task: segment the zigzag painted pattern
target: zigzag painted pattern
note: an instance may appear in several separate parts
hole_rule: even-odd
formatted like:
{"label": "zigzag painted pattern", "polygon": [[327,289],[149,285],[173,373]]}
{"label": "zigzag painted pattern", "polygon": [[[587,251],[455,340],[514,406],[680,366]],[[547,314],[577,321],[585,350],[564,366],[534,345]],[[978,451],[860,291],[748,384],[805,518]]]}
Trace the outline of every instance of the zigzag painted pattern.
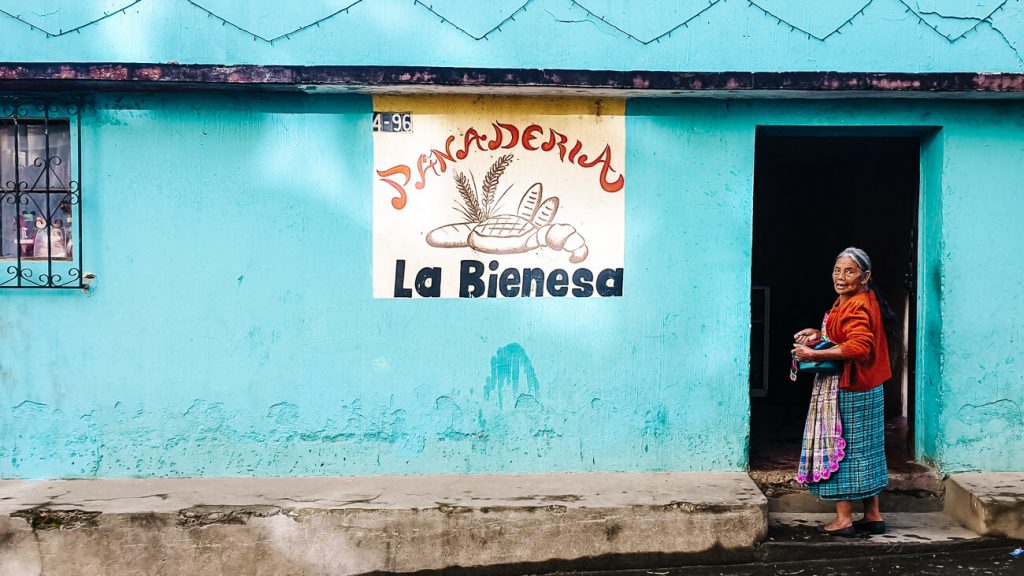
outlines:
{"label": "zigzag painted pattern", "polygon": [[[635,42],[646,45],[660,41],[709,13],[717,6],[728,1],[745,2],[749,8],[789,28],[791,32],[806,35],[808,39],[825,42],[852,24],[860,17],[877,1],[898,2],[906,12],[913,15],[919,24],[926,27],[951,43],[961,40],[984,24],[993,29],[1009,45],[1014,48],[1007,38],[992,21],[992,17],[1011,3],[1017,3],[1021,0],[1003,0],[984,16],[944,16],[914,8],[905,0],[866,0],[861,8],[826,34],[816,34],[792,22],[765,7],[756,0],[708,0],[708,4],[685,19],[670,26],[661,33],[646,39],[641,38],[590,9],[585,1],[569,0],[526,0],[510,14],[496,22],[491,28],[482,34],[474,34],[451,17],[435,9],[432,5],[420,0],[413,0],[411,4],[425,15],[429,14],[458,32],[478,41],[486,40],[535,4],[547,2],[566,2],[575,10],[581,11],[589,19],[602,25]],[[239,32],[251,36],[253,40],[267,43],[272,45],[349,13],[360,5],[379,0],[353,0],[347,5],[331,13],[297,27],[285,33],[271,36],[247,28],[212,10],[195,0],[176,0],[185,3]],[[146,2],[153,2],[158,0],[133,0],[120,8],[102,14],[80,25],[64,30],[47,30],[17,14],[1,9],[0,14],[17,21],[50,38],[62,37],[99,24],[109,19],[125,14],[130,9]],[[939,27],[928,20],[925,16],[936,16],[974,22],[971,26],[958,35],[945,34]]]}

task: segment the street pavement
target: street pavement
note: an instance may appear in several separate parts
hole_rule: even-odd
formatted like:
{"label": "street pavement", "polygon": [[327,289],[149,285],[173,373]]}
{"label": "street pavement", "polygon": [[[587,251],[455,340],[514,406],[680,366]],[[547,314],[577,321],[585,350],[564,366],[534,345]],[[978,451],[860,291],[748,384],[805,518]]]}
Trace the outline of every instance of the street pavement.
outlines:
{"label": "street pavement", "polygon": [[562,573],[562,576],[633,576],[877,576],[957,576],[961,575],[982,576],[1024,576],[1024,555],[1015,558],[1009,554],[1015,548],[1006,546],[988,549],[956,549],[948,552],[938,551],[928,553],[869,556],[864,557],[754,563],[737,565],[693,566],[675,568],[578,573]]}
{"label": "street pavement", "polygon": [[1014,558],[1011,552],[1024,545],[1022,541],[996,537],[983,537],[966,529],[941,512],[928,513],[884,513],[888,528],[884,535],[861,535],[857,538],[838,538],[817,533],[816,526],[832,520],[832,514],[804,513],[770,513],[768,539],[756,547],[754,557],[758,561],[729,565],[697,565],[670,568],[576,572],[574,576],[718,576],[840,576],[854,575],[917,576],[923,575],[1024,576],[1024,553]]}

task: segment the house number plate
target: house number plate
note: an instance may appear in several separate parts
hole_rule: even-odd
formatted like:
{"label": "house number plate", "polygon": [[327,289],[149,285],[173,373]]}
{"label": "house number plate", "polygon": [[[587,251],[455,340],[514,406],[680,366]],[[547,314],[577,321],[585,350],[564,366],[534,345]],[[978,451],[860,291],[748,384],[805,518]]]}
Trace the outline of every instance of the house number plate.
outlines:
{"label": "house number plate", "polygon": [[372,127],[373,132],[411,133],[413,125],[412,120],[412,114],[408,112],[373,112]]}

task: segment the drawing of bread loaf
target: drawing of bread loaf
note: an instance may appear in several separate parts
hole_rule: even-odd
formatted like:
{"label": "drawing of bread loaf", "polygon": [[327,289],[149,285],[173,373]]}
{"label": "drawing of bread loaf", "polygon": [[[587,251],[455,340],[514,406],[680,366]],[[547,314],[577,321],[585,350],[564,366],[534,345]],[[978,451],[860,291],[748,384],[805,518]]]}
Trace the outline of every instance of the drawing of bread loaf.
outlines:
{"label": "drawing of bread loaf", "polygon": [[[479,215],[481,206],[493,208],[494,202],[485,194],[483,202],[468,202],[467,194],[472,194],[465,178],[457,174],[455,178],[462,197],[467,201],[460,211],[467,216],[467,222],[449,224],[432,230],[427,236],[426,241],[431,246],[441,248],[470,247],[480,252],[491,254],[509,254],[522,253],[544,247],[570,252],[570,262],[579,263],[586,259],[589,253],[585,240],[572,226],[565,224],[552,224],[559,207],[559,200],[556,196],[543,200],[543,186],[539,182],[532,185],[521,198],[516,214]],[[482,217],[478,220],[471,220],[474,215]]]}

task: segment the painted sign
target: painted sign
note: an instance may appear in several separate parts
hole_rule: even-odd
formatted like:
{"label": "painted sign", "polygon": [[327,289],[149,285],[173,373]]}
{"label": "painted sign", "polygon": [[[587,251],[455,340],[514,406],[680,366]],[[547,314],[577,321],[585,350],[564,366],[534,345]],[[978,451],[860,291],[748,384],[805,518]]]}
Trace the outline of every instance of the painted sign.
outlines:
{"label": "painted sign", "polygon": [[373,287],[374,298],[457,297],[603,297],[623,295],[625,148],[624,105],[623,101],[522,98],[377,96],[374,101],[375,119],[394,116],[410,130],[383,129],[374,124]]}

